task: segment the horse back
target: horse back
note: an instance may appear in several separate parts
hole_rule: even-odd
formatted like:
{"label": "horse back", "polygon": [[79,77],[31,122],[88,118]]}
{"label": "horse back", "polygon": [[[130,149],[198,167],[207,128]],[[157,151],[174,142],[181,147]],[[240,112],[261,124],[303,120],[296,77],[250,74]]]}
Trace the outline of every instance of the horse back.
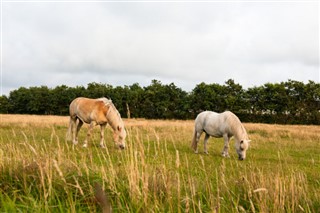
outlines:
{"label": "horse back", "polygon": [[197,131],[204,131],[211,136],[216,137],[221,137],[225,134],[227,134],[227,135],[232,137],[233,133],[230,127],[230,124],[225,113],[218,113],[211,111],[204,111],[197,116],[195,124],[196,125],[195,127]]}
{"label": "horse back", "polygon": [[83,122],[90,123],[94,121],[98,124],[102,124],[107,122],[107,120],[106,115],[110,107],[110,106],[105,104],[104,101],[98,99],[80,98],[76,98],[70,105],[70,116],[73,117],[75,116],[82,120]]}

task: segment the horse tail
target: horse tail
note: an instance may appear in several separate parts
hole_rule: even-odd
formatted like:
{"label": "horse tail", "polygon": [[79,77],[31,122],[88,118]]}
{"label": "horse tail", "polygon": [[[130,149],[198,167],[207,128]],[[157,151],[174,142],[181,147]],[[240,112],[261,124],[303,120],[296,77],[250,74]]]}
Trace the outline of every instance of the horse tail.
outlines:
{"label": "horse tail", "polygon": [[194,129],[194,131],[192,141],[191,148],[196,151],[197,145],[196,137],[197,133],[196,129]]}
{"label": "horse tail", "polygon": [[72,135],[73,121],[70,115],[70,118],[68,130],[66,135],[66,139],[67,141],[71,141],[72,139]]}

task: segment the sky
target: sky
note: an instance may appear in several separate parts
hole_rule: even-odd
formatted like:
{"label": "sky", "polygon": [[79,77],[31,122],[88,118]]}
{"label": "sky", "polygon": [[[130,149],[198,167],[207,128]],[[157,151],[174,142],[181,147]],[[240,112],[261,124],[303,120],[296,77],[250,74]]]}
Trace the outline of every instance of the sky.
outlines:
{"label": "sky", "polygon": [[137,83],[141,86],[148,86],[154,78],[165,84],[173,83],[189,93],[200,82],[224,84],[229,78],[247,88],[262,85],[266,83],[279,83],[290,79],[307,83],[311,80],[320,83],[319,54],[319,1],[170,1],[72,1],[57,1],[1,0],[1,95],[7,95],[12,91],[20,87],[47,86],[51,88],[62,85],[73,86],[85,86],[92,82],[121,86]]}

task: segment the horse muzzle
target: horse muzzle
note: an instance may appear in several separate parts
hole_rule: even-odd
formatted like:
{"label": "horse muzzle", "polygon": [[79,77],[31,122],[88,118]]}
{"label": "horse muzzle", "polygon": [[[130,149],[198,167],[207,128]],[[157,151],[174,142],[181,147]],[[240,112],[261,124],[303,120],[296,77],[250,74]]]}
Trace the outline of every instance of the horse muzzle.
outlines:
{"label": "horse muzzle", "polygon": [[119,145],[119,148],[123,150],[125,147],[124,145]]}
{"label": "horse muzzle", "polygon": [[242,161],[243,160],[245,159],[241,156],[240,155],[238,159]]}

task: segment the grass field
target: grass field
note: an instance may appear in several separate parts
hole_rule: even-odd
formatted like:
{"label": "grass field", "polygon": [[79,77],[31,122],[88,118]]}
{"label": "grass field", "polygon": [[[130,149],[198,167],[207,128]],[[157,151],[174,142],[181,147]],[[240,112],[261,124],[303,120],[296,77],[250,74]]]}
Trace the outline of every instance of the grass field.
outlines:
{"label": "grass field", "polygon": [[[245,161],[238,161],[232,140],[230,148],[230,158],[222,158],[220,154],[223,147],[223,139],[209,138],[209,155],[203,154],[203,138],[202,136],[198,154],[194,154],[190,147],[193,130],[193,121],[155,120],[132,119],[124,120],[128,133],[126,150],[118,150],[112,141],[111,130],[107,127],[106,138],[107,149],[99,149],[99,128],[96,127],[88,148],[82,148],[80,143],[76,147],[65,140],[69,117],[18,115],[0,115],[0,212],[109,212],[110,207],[115,212],[316,212],[320,212],[320,126],[269,125],[245,123],[244,125],[252,141]],[[80,132],[80,141],[84,141],[86,126]]]}

